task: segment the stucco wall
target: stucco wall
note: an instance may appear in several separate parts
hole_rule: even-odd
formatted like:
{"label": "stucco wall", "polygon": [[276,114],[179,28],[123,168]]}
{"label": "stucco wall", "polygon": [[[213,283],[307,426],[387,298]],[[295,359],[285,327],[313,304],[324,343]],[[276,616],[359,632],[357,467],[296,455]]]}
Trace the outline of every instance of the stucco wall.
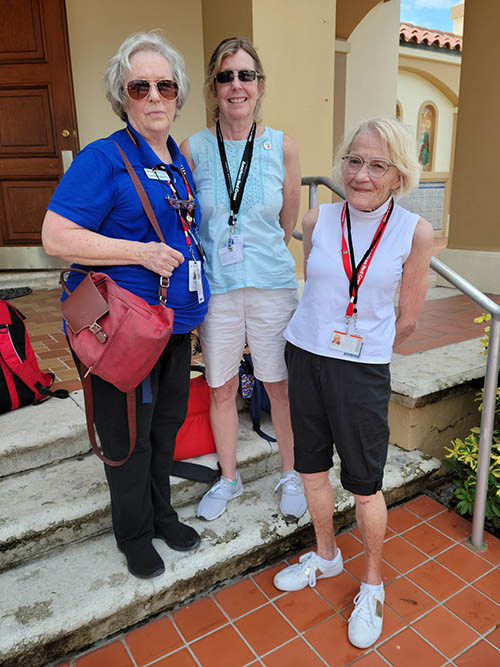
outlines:
{"label": "stucco wall", "polygon": [[347,59],[347,79],[345,121],[346,131],[360,120],[376,115],[394,115],[396,96],[399,40],[400,2],[385,2],[374,7],[358,25],[347,40],[352,47]]}
{"label": "stucco wall", "polygon": [[80,144],[81,148],[94,139],[104,136],[121,127],[123,123],[112,111],[105,97],[102,77],[107,62],[127,35],[133,32],[161,28],[172,43],[184,55],[191,84],[191,92],[186,103],[174,125],[172,135],[179,141],[205,124],[205,108],[201,92],[203,81],[203,44],[201,10],[201,0],[183,0],[181,4],[157,0],[138,3],[134,0],[122,0],[118,3],[99,0],[66,0],[68,27]]}
{"label": "stucco wall", "polygon": [[397,91],[397,98],[401,104],[403,123],[413,129],[415,138],[417,135],[417,126],[419,109],[424,102],[432,102],[437,110],[437,122],[435,140],[435,153],[433,171],[446,172],[450,170],[450,160],[452,148],[453,122],[454,107],[448,98],[435,86],[418,75],[408,72],[400,71],[398,76]]}

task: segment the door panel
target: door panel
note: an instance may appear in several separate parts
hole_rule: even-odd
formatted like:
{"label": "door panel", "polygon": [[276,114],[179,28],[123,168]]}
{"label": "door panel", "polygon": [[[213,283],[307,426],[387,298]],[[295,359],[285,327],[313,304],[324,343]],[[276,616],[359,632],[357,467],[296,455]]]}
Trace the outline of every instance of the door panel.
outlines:
{"label": "door panel", "polygon": [[14,181],[2,182],[2,198],[5,205],[6,214],[7,244],[11,243],[15,245],[30,243],[39,234],[40,228],[38,222],[39,211],[45,212],[51,196],[57,185],[57,180],[33,180],[26,181]]}
{"label": "door panel", "polygon": [[67,34],[64,0],[0,0],[0,138],[0,268],[25,268],[21,266],[10,266],[4,249],[19,246],[39,245],[41,226],[49,199],[63,173],[62,151],[74,154],[78,149],[75,110]]}
{"label": "door panel", "polygon": [[18,89],[6,88],[0,91],[0,154],[25,154],[30,155],[34,153],[55,154],[55,143],[49,101],[48,87],[42,88],[22,88]]}
{"label": "door panel", "polygon": [[0,61],[10,62],[43,59],[43,48],[39,0],[2,0],[2,21],[0,25]]}

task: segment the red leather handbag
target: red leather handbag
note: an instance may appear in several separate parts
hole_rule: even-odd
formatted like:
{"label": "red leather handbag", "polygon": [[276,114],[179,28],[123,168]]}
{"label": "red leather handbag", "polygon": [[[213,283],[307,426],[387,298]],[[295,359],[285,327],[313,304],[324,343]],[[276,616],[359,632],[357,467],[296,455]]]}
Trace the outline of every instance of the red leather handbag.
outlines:
{"label": "red leather handbag", "polygon": [[67,324],[67,334],[71,347],[86,369],[85,373],[92,373],[113,384],[121,391],[126,392],[133,390],[148,376],[168,342],[173,328],[173,310],[162,305],[150,305],[140,297],[119,286],[105,273],[80,271],[87,275],[73,292],[69,291],[64,279],[64,271],[61,275],[61,284],[68,297],[62,304],[62,312]]}

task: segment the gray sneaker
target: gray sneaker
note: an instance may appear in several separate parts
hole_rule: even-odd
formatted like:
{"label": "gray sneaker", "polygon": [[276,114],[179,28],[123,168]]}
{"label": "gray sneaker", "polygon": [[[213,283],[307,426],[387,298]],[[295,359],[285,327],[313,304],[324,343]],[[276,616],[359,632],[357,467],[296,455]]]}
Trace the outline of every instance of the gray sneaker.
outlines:
{"label": "gray sneaker", "polygon": [[285,518],[296,520],[300,518],[305,512],[307,508],[307,503],[304,494],[299,476],[297,472],[292,469],[281,474],[280,480],[274,489],[275,493],[281,486],[282,490],[280,505],[281,512]]}
{"label": "gray sneaker", "polygon": [[239,473],[236,473],[236,480],[234,484],[230,479],[223,477],[206,492],[199,503],[197,511],[197,516],[206,520],[213,520],[222,515],[225,510],[228,501],[240,496],[243,491],[243,487]]}

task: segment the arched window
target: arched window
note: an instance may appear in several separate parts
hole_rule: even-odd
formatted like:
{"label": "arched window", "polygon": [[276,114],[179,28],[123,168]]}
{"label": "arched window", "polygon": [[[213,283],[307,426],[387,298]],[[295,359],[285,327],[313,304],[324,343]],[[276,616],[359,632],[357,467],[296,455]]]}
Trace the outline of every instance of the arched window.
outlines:
{"label": "arched window", "polygon": [[432,103],[426,102],[420,107],[418,122],[418,132],[419,160],[422,165],[424,171],[433,171],[436,124],[436,109]]}
{"label": "arched window", "polygon": [[396,119],[402,122],[403,118],[401,103],[400,104],[399,100],[396,100],[396,108],[395,113]]}

